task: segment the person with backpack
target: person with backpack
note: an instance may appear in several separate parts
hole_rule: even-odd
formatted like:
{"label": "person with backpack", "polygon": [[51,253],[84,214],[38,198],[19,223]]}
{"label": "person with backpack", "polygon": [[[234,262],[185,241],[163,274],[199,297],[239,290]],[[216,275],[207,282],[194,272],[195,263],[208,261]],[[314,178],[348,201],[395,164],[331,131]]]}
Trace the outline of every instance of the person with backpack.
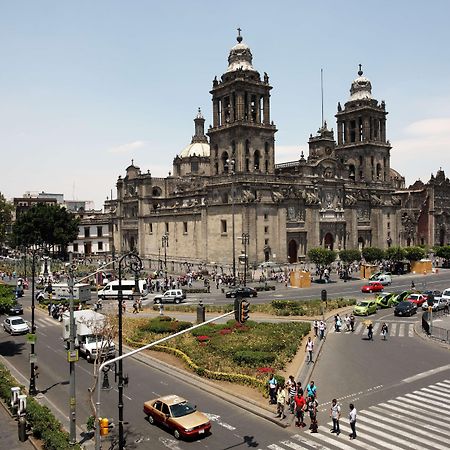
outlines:
{"label": "person with backpack", "polygon": [[307,409],[309,413],[311,423],[309,428],[311,432],[312,433],[317,433],[318,431],[317,415],[317,411],[318,403],[314,396],[313,397],[312,395],[308,397],[307,405]]}

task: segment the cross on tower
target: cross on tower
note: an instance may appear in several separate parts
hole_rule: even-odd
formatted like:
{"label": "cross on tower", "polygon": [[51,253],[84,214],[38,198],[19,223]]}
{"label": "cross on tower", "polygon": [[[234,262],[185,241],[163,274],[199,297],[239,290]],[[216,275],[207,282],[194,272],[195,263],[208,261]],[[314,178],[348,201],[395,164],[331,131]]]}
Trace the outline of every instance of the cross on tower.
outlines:
{"label": "cross on tower", "polygon": [[241,28],[237,28],[238,34],[237,41],[240,43],[242,40],[243,39],[241,35],[241,30],[242,32]]}
{"label": "cross on tower", "polygon": [[363,73],[362,68],[362,64],[359,64],[359,69],[358,74],[360,77]]}

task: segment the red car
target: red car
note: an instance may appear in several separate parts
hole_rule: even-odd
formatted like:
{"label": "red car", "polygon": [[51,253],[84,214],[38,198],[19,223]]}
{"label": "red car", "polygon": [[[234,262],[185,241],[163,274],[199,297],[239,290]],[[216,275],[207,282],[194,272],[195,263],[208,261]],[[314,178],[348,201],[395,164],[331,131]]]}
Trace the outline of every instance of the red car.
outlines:
{"label": "red car", "polygon": [[420,294],[414,293],[416,294],[411,294],[404,300],[416,304],[418,308],[419,307],[423,305],[423,304],[426,300],[426,296],[422,295],[424,294]]}
{"label": "red car", "polygon": [[383,291],[383,285],[379,282],[369,282],[369,284],[363,286],[361,290],[364,293],[380,292]]}

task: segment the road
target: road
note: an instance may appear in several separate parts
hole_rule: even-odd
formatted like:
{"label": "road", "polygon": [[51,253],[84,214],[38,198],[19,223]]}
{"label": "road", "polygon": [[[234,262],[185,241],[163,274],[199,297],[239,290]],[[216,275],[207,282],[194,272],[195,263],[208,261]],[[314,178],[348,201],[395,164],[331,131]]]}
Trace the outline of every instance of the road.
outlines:
{"label": "road", "polygon": [[[381,310],[373,318],[376,324],[384,320],[389,322],[391,335],[386,343],[377,338],[372,343],[364,339],[362,326],[357,327],[355,333],[329,333],[313,375],[319,388],[320,432],[317,436],[294,428],[285,429],[207,393],[200,384],[194,385],[165,370],[156,369],[135,360],[127,360],[124,366],[131,383],[125,390],[125,414],[128,448],[184,450],[188,448],[217,450],[253,448],[274,450],[328,448],[437,448],[436,439],[430,436],[430,444],[424,443],[422,437],[433,424],[428,422],[435,420],[440,429],[448,431],[450,388],[450,372],[448,351],[414,337],[411,326],[417,318],[394,319],[390,310]],[[37,385],[42,392],[43,401],[48,402],[63,423],[67,423],[68,403],[68,366],[61,338],[61,325],[43,312],[37,312],[38,340],[37,346],[40,374]],[[177,441],[165,431],[146,422],[142,409],[143,400],[174,392],[192,400],[202,410],[209,414],[213,422],[213,434],[207,438],[188,443]],[[360,433],[357,441],[350,443],[345,433],[338,438],[328,432],[326,411],[332,397],[337,397],[343,406],[343,416],[346,417],[348,402],[353,399],[360,414]],[[11,337],[0,331],[0,353],[23,384],[28,385],[29,369],[29,349],[23,336]],[[92,366],[82,359],[77,364],[77,424],[85,423],[90,413],[87,392],[92,383]],[[333,283],[326,285],[330,296],[359,296],[362,282],[355,281],[348,283]],[[117,389],[102,393],[102,410],[117,424]],[[442,290],[450,285],[450,271],[433,276],[414,277],[415,285],[420,288],[421,278],[426,278],[427,286]],[[305,290],[288,289],[289,298],[313,298],[319,296],[324,284]],[[411,277],[394,279],[393,289],[401,290],[410,287]],[[429,396],[427,414],[415,403],[424,396]],[[22,301],[26,308],[25,315],[29,319],[29,297]],[[272,293],[264,293],[257,300],[270,301]],[[404,427],[402,422],[410,422],[416,431]],[[218,301],[230,302],[221,295],[217,296]],[[389,428],[395,426],[400,430],[397,434]],[[284,287],[274,294],[284,292]],[[380,445],[388,440],[387,446]]]}

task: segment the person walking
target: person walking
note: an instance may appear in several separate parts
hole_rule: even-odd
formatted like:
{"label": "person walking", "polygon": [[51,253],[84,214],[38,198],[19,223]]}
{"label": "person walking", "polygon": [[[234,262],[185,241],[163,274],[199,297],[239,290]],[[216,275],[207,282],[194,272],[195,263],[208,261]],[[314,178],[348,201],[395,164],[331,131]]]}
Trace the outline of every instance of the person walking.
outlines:
{"label": "person walking", "polygon": [[349,406],[350,411],[349,414],[349,421],[351,429],[351,433],[349,435],[350,439],[356,439],[357,435],[356,434],[356,427],[357,413],[356,408],[355,408],[353,403],[350,403]]}
{"label": "person walking", "polygon": [[287,404],[289,405],[289,409],[291,414],[294,414],[295,405],[294,400],[296,395],[297,389],[297,384],[295,381],[293,376],[291,375],[288,380],[286,384],[287,396]]}
{"label": "person walking", "polygon": [[332,404],[330,410],[330,416],[332,419],[333,423],[333,427],[331,431],[331,433],[336,433],[336,435],[340,435],[340,429],[339,422],[341,409],[339,404],[337,403],[337,399],[332,399]]}
{"label": "person walking", "polygon": [[285,420],[286,416],[284,413],[285,406],[286,402],[286,394],[285,387],[283,383],[278,384],[277,401],[277,417],[278,417]]}
{"label": "person walking", "polygon": [[411,289],[414,290],[415,288],[415,284],[413,280],[411,282]]}
{"label": "person walking", "polygon": [[319,337],[321,341],[322,339],[323,341],[324,337],[326,326],[325,322],[322,319],[319,324]]}
{"label": "person walking", "polygon": [[313,396],[312,397],[316,398],[317,394],[317,386],[316,388],[315,383],[312,379],[309,384],[307,386],[307,396],[309,397]]}
{"label": "person walking", "polygon": [[314,320],[313,324],[314,334],[316,338],[318,336],[319,324],[317,320]]}
{"label": "person walking", "polygon": [[368,331],[368,340],[374,341],[373,340],[373,324],[371,323],[369,323],[367,327]]}
{"label": "person walking", "polygon": [[269,404],[276,404],[277,402],[276,398],[277,388],[277,381],[274,375],[275,374],[271,374],[268,381],[269,392],[269,396],[270,400],[269,399]]}
{"label": "person walking", "polygon": [[384,322],[382,325],[381,329],[381,333],[383,337],[383,340],[386,340],[387,338],[388,331],[388,327],[386,323]]}
{"label": "person walking", "polygon": [[312,363],[313,361],[313,354],[314,344],[309,335],[305,348],[305,354],[307,351],[308,355],[308,358],[307,363]]}
{"label": "person walking", "polygon": [[313,397],[312,395],[308,397],[307,405],[307,409],[309,413],[310,417],[310,421],[311,421],[309,429],[310,429],[311,433],[317,433],[318,431],[317,415],[317,411],[318,403],[314,396]]}
{"label": "person walking", "polygon": [[354,332],[355,320],[355,318],[353,314],[351,314],[350,317],[350,324],[351,332]]}

